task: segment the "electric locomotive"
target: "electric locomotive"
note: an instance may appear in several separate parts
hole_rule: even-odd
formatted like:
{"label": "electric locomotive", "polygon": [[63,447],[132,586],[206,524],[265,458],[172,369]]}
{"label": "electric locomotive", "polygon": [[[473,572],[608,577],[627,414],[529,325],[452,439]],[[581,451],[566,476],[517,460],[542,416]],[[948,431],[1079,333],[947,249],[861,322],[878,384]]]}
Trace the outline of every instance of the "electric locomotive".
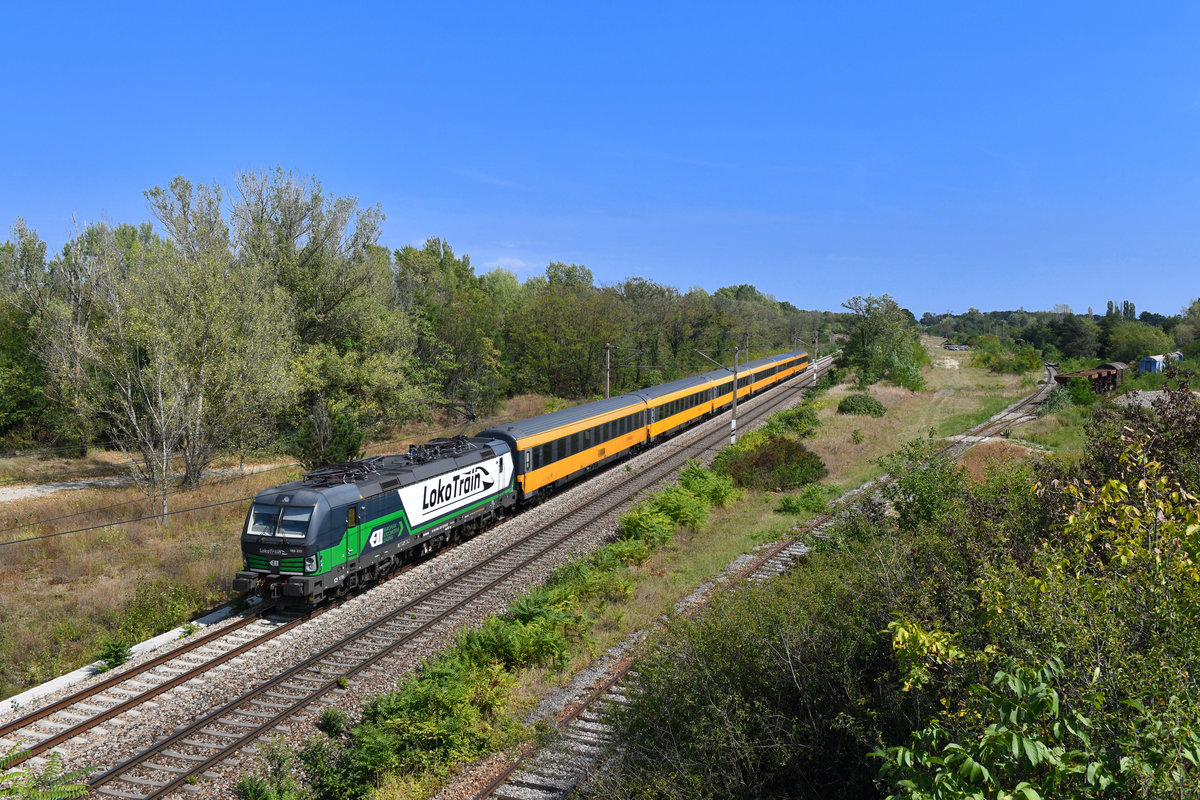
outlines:
{"label": "electric locomotive", "polygon": [[334,464],[304,474],[303,479],[260,491],[248,512],[241,539],[244,570],[235,574],[233,590],[314,603],[389,573],[409,559],[439,548],[451,540],[475,532],[515,505],[513,455],[507,443],[490,437],[456,437],[411,447],[407,454],[380,456]]}

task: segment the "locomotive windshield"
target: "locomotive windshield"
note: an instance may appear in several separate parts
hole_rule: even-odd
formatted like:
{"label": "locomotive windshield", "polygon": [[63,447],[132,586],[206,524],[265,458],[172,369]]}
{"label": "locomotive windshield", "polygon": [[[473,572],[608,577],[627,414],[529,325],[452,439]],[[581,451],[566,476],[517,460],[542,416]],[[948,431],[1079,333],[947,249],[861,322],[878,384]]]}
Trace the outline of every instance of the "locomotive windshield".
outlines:
{"label": "locomotive windshield", "polygon": [[255,503],[252,507],[246,523],[246,534],[251,535],[302,539],[306,536],[313,511],[313,507],[284,507]]}

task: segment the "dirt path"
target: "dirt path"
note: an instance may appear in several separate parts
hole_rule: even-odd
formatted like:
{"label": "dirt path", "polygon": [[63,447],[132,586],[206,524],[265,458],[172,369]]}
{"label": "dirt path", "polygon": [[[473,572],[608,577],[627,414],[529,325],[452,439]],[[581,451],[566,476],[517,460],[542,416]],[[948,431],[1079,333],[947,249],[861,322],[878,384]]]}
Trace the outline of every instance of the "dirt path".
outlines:
{"label": "dirt path", "polygon": [[[57,482],[34,484],[19,484],[0,488],[0,503],[40,497],[65,491],[101,488],[115,488],[135,485],[133,478],[128,475],[92,478],[86,478]],[[245,474],[251,474],[289,465],[283,464],[248,465],[245,469]],[[206,477],[231,475],[238,472],[238,468],[231,467],[207,471]]]}

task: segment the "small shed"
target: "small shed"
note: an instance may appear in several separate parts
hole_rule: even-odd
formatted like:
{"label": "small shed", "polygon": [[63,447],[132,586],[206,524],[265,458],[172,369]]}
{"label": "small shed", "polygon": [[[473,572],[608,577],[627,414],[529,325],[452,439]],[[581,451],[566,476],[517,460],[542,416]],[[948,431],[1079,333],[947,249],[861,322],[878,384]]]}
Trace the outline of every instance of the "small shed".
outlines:
{"label": "small shed", "polygon": [[1163,372],[1167,363],[1173,361],[1178,361],[1182,360],[1182,353],[1176,351],[1157,355],[1143,357],[1139,362],[1139,374],[1150,372]]}

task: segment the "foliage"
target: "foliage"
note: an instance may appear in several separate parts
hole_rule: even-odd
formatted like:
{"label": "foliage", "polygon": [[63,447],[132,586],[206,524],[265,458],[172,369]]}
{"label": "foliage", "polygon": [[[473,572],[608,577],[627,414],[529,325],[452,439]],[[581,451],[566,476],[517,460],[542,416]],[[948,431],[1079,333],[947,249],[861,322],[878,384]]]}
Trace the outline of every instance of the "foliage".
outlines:
{"label": "foliage", "polygon": [[791,437],[753,437],[747,436],[735,446],[727,448],[720,453],[714,464],[715,469],[726,475],[739,487],[770,490],[793,488],[818,481],[829,472],[820,457],[801,442]]}
{"label": "foliage", "polygon": [[335,738],[341,735],[349,723],[349,718],[345,711],[334,706],[327,706],[321,709],[318,719],[317,728],[329,736]]}
{"label": "foliage", "polygon": [[782,513],[798,514],[803,512],[816,513],[826,513],[829,509],[825,488],[817,484],[808,484],[799,494],[782,497],[776,510]]}
{"label": "foliage", "polygon": [[139,581],[135,586],[134,595],[125,605],[118,615],[115,626],[119,636],[126,641],[138,641],[178,626],[186,621],[203,606],[205,598],[200,589],[166,581]]}
{"label": "foliage", "polygon": [[[1092,746],[1091,721],[1076,710],[1066,713],[1053,683],[1065,672],[1061,661],[1053,658],[1038,670],[1017,665],[997,672],[992,683],[997,689],[972,686],[971,697],[986,727],[961,744],[936,721],[913,735],[910,747],[898,746],[872,754],[885,760],[880,774],[896,791],[890,798],[913,800],[953,800],[983,797],[1018,799],[1097,797],[1118,792],[1122,769],[1109,754]],[[1200,746],[1200,738],[1192,746]]]}
{"label": "foliage", "polygon": [[128,640],[113,636],[106,636],[102,642],[101,646],[96,655],[96,660],[100,662],[98,671],[103,672],[113,669],[127,662],[132,657],[131,647]]}
{"label": "foliage", "polygon": [[838,414],[883,417],[886,413],[886,407],[877,399],[866,393],[854,393],[846,396],[839,401],[837,408]]}
{"label": "foliage", "polygon": [[1071,408],[1074,404],[1070,393],[1066,387],[1059,385],[1052,390],[1039,408],[1038,412],[1039,416],[1057,413],[1066,409]]}
{"label": "foliage", "polygon": [[920,343],[916,324],[911,313],[901,308],[889,295],[860,297],[856,296],[842,305],[853,314],[847,327],[848,336],[837,360],[839,367],[851,369],[856,373],[859,386],[864,387],[880,380],[886,380],[912,390],[923,389],[924,383],[920,368],[929,363],[928,354]]}
{"label": "foliage", "polygon": [[13,744],[0,754],[0,798],[24,798],[28,800],[63,800],[86,795],[90,789],[83,781],[93,771],[92,767],[64,772],[62,765],[62,754],[52,750],[46,757],[46,762],[40,772],[12,766],[28,756],[28,751],[21,748],[19,744]]}
{"label": "foliage", "polygon": [[808,401],[792,408],[777,412],[770,417],[764,427],[778,425],[783,430],[791,433],[802,438],[810,438],[815,434],[821,423],[815,407]]}
{"label": "foliage", "polygon": [[680,473],[678,481],[680,486],[694,496],[714,507],[723,508],[738,499],[741,493],[735,488],[729,478],[703,466],[690,458]]}
{"label": "foliage", "polygon": [[276,735],[265,743],[260,743],[258,747],[261,766],[252,774],[243,775],[235,784],[235,793],[243,800],[301,800],[307,796],[296,781],[295,772],[299,764],[296,756],[283,736]]}
{"label": "foliage", "polygon": [[931,434],[928,438],[913,440],[876,462],[893,478],[882,490],[884,496],[892,502],[898,515],[900,528],[912,531],[937,524],[952,514],[956,506],[956,500],[964,485],[966,473],[948,456],[940,451]]}
{"label": "foliage", "polygon": [[618,764],[602,781],[596,796],[623,798],[777,797],[782,796],[859,797],[872,795],[872,776],[860,766],[881,737],[890,737],[894,719],[901,719],[909,698],[889,681],[891,650],[877,632],[887,623],[895,590],[908,572],[903,544],[889,541],[860,545],[807,563],[802,575],[772,580],[721,598],[692,620],[677,620],[653,639],[637,666],[639,681],[628,706],[612,711],[621,746]]}
{"label": "foliage", "polygon": [[1042,361],[1039,353],[1032,345],[1025,343],[1018,343],[1012,340],[1003,340],[991,335],[983,335],[972,339],[971,344],[973,349],[971,362],[975,366],[983,367],[994,373],[1022,374],[1040,368]]}
{"label": "foliage", "polygon": [[1141,357],[1160,354],[1175,350],[1175,341],[1159,327],[1136,321],[1123,321],[1114,324],[1108,334],[1108,342],[1107,352],[1110,359],[1135,365]]}
{"label": "foliage", "polygon": [[709,504],[703,499],[693,494],[681,485],[675,484],[657,492],[650,502],[651,506],[673,522],[677,526],[687,527],[695,530],[700,528],[707,519]]}
{"label": "foliage", "polygon": [[1072,405],[1084,407],[1095,405],[1098,399],[1097,395],[1091,388],[1090,384],[1086,379],[1080,378],[1069,378],[1065,388]]}

